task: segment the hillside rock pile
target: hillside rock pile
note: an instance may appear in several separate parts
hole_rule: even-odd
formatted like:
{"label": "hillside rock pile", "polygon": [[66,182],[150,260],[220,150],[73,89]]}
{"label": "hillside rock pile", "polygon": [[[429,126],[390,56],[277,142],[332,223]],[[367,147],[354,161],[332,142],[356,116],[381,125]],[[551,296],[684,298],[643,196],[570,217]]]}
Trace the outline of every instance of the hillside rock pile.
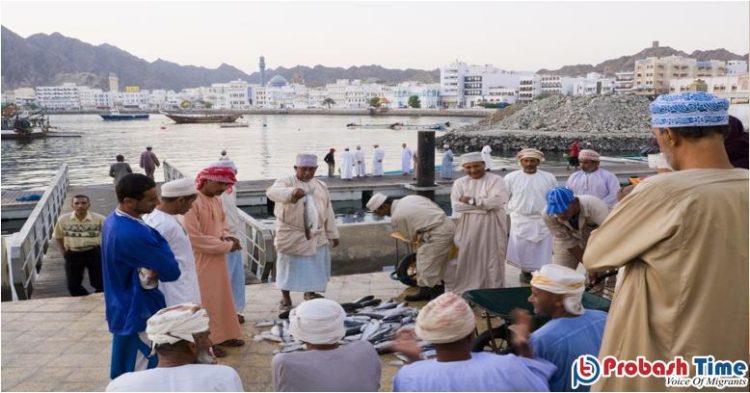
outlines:
{"label": "hillside rock pile", "polygon": [[[539,100],[524,106],[517,105],[507,108],[505,112],[471,125],[460,128],[441,137],[439,142],[452,144],[455,151],[462,152],[479,150],[484,145],[490,145],[494,151],[507,151],[525,147],[535,147],[552,151],[566,151],[570,143],[575,139],[591,143],[601,150],[614,151],[630,151],[637,150],[651,139],[650,128],[650,113],[648,107],[650,101],[646,97],[631,95],[607,95],[605,96],[581,96],[575,97],[553,96]],[[515,111],[506,111],[513,107],[517,107]]]}

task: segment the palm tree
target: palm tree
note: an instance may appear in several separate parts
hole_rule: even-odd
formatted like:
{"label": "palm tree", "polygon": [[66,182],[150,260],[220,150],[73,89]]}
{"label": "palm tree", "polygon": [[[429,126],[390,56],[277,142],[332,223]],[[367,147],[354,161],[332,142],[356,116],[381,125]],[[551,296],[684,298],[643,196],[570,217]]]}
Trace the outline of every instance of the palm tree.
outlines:
{"label": "palm tree", "polygon": [[327,106],[329,110],[331,107],[331,106],[335,104],[335,102],[332,98],[328,97],[327,97],[323,100],[322,104]]}

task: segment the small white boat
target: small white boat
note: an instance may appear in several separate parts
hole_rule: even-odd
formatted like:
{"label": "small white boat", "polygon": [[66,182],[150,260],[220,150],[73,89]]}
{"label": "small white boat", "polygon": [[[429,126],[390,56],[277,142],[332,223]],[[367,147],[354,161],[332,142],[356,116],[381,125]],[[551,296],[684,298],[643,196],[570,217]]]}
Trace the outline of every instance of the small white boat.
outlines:
{"label": "small white boat", "polygon": [[249,124],[245,123],[223,123],[218,126],[221,128],[248,128],[249,126]]}

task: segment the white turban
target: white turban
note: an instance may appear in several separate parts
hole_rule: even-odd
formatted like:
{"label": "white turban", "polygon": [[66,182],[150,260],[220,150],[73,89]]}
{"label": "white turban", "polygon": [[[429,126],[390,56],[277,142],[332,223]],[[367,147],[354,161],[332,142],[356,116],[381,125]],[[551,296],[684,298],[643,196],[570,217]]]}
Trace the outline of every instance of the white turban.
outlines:
{"label": "white turban", "polygon": [[589,149],[584,149],[579,152],[579,157],[578,155],[579,160],[584,161],[582,160],[593,161],[600,161],[600,155],[596,151]]}
{"label": "white turban", "polygon": [[299,167],[318,167],[317,156],[312,154],[299,153],[301,154],[297,154],[296,159],[295,165]]}
{"label": "white turban", "polygon": [[212,162],[209,166],[210,167],[218,167],[229,168],[233,169],[235,173],[237,172],[237,168],[235,163],[234,161],[227,158],[228,159],[221,159],[217,161]]}
{"label": "white turban", "polygon": [[206,310],[195,304],[186,303],[162,309],[150,318],[147,321],[146,333],[153,346],[161,344],[173,344],[181,340],[189,341],[194,343],[193,334],[202,333],[209,330],[209,319]]}
{"label": "white turban", "polygon": [[457,295],[451,292],[447,292],[431,301],[421,309],[417,317],[415,330],[418,337],[433,344],[442,344],[458,341],[466,337],[475,330],[475,316],[468,303]]}
{"label": "white turban", "polygon": [[375,193],[369,200],[366,205],[367,209],[372,212],[379,208],[382,204],[386,201],[387,197],[386,195],[379,193]]}
{"label": "white turban", "polygon": [[525,148],[527,149],[522,149],[517,155],[517,159],[520,160],[524,158],[532,158],[537,159],[541,161],[544,161],[544,153],[539,150],[532,148]]}
{"label": "white turban", "polygon": [[344,320],[346,313],[340,304],[328,299],[313,299],[302,303],[291,311],[289,316],[290,324],[290,332],[296,340],[311,344],[334,344],[344,337],[346,333],[344,325]]}
{"label": "white turban", "polygon": [[161,196],[163,197],[174,198],[193,195],[198,193],[195,187],[194,181],[188,178],[182,178],[170,181],[162,184],[161,189]]}
{"label": "white turban", "polygon": [[472,153],[467,153],[460,156],[462,166],[468,163],[479,162],[485,163],[480,152],[470,152]]}
{"label": "white turban", "polygon": [[534,272],[530,283],[532,287],[555,294],[564,295],[563,305],[568,312],[572,314],[579,315],[583,313],[583,307],[581,302],[585,286],[585,279],[584,275],[570,268],[560,265],[552,264],[548,264],[542,266],[538,271]]}

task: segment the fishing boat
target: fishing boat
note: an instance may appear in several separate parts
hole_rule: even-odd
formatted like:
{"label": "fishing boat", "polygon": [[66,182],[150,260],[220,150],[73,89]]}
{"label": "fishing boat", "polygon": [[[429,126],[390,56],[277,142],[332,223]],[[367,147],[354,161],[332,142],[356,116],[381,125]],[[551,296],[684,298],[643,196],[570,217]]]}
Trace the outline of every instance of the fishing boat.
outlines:
{"label": "fishing boat", "polygon": [[351,129],[355,128],[370,129],[399,129],[404,124],[398,122],[396,123],[374,124],[367,124],[347,123],[346,127]]}
{"label": "fishing boat", "polygon": [[48,116],[43,113],[36,113],[32,114],[16,113],[2,117],[2,124],[0,132],[0,139],[5,140],[27,140],[44,138],[63,137],[81,137],[81,133],[51,131],[54,127],[50,125]]}
{"label": "fishing boat", "polygon": [[239,114],[224,114],[178,113],[170,113],[164,112],[163,114],[178,124],[203,123],[233,123],[242,116]]}
{"label": "fishing boat", "polygon": [[114,110],[107,114],[100,114],[103,120],[108,121],[118,121],[141,120],[149,120],[149,113],[121,113],[117,110]]}

